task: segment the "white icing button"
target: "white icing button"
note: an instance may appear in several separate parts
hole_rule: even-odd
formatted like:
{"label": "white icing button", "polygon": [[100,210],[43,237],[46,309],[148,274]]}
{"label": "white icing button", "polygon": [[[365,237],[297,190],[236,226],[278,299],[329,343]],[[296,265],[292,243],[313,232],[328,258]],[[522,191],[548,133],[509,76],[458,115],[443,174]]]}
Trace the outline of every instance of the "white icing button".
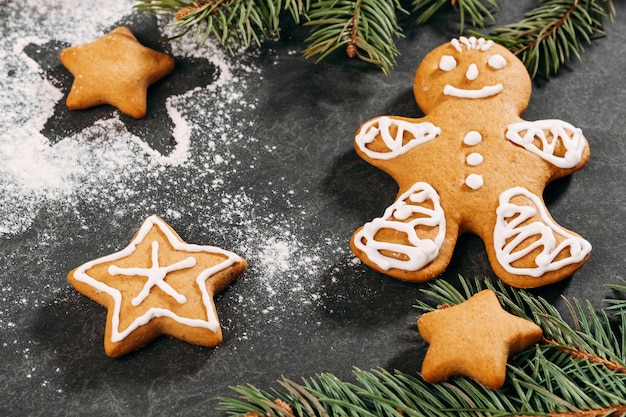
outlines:
{"label": "white icing button", "polygon": [[475,174],[471,174],[467,176],[465,180],[465,184],[470,188],[474,190],[476,190],[482,187],[483,185],[483,178],[481,175]]}
{"label": "white icing button", "polygon": [[484,160],[483,156],[479,153],[474,152],[467,155],[466,160],[467,164],[471,166],[476,166],[480,165],[483,161]]}
{"label": "white icing button", "polygon": [[463,140],[463,143],[469,146],[474,146],[478,144],[482,141],[482,137],[480,133],[476,131],[469,131],[465,136]]}

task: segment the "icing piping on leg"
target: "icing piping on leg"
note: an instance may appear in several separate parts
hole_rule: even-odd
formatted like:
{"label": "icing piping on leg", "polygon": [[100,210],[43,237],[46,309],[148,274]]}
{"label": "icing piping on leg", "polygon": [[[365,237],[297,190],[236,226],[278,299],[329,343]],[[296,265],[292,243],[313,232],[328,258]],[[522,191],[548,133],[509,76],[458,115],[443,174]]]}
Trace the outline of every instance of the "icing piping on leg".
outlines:
{"label": "icing piping on leg", "polygon": [[[383,216],[365,224],[361,230],[355,235],[354,242],[355,246],[366,254],[370,261],[383,270],[388,270],[393,268],[409,271],[416,271],[424,267],[436,258],[443,243],[446,231],[445,216],[439,200],[439,196],[432,186],[424,182],[417,182],[408,191],[404,193],[390,206],[385,211]],[[391,229],[404,235],[410,244],[395,243],[384,240],[377,240],[376,235],[383,229]],[[417,228],[438,229],[434,239],[419,237]],[[434,206],[429,209],[428,204]],[[395,255],[390,257],[387,253]]]}
{"label": "icing piping on leg", "polygon": [[[582,262],[591,250],[591,244],[583,238],[570,233],[558,225],[550,218],[544,205],[539,197],[522,187],[515,187],[503,192],[499,198],[499,204],[494,232],[494,246],[497,259],[501,266],[511,274],[524,275],[539,277],[548,272],[557,270],[565,266]],[[515,262],[527,256],[537,248],[541,248],[540,252],[534,259],[535,267],[527,267],[523,268],[512,266]],[[523,196],[533,204],[523,205],[518,205],[510,201],[517,196]],[[569,250],[569,256],[556,259],[564,250]],[[529,241],[535,239],[528,247],[519,247],[523,243]],[[542,221],[528,221],[538,214]],[[563,238],[559,244],[557,237]]]}

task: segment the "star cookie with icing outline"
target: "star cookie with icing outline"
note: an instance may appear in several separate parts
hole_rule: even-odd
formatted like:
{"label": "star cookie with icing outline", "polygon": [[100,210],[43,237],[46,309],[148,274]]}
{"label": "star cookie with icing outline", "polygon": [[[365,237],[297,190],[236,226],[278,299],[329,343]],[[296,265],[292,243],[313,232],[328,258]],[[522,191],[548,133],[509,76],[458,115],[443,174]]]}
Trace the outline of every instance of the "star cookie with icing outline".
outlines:
{"label": "star cookie with icing outline", "polygon": [[542,336],[542,329],[532,322],[509,313],[502,309],[497,297],[492,290],[483,290],[462,303],[454,306],[435,310],[422,315],[418,320],[418,329],[422,337],[429,345],[422,367],[422,376],[425,381],[433,383],[442,381],[455,376],[466,376],[494,390],[501,388],[505,383],[507,362],[510,356],[525,349],[539,341]]}
{"label": "star cookie with icing outline", "polygon": [[142,347],[162,335],[173,337],[194,344],[213,348],[222,342],[222,334],[213,298],[243,273],[248,263],[237,254],[212,246],[185,243],[176,232],[158,216],[150,216],[144,222],[127,247],[117,252],[88,262],[71,271],[68,275],[69,282],[77,291],[102,305],[108,309],[105,332],[104,347],[106,354],[112,357],[119,357]]}
{"label": "star cookie with icing outline", "polygon": [[93,42],[64,49],[59,54],[60,61],[75,77],[66,101],[67,107],[73,110],[84,109],[104,104],[110,104],[131,117],[140,118],[146,116],[148,87],[173,71],[175,64],[174,59],[168,55],[143,46],[127,27],[121,26]]}

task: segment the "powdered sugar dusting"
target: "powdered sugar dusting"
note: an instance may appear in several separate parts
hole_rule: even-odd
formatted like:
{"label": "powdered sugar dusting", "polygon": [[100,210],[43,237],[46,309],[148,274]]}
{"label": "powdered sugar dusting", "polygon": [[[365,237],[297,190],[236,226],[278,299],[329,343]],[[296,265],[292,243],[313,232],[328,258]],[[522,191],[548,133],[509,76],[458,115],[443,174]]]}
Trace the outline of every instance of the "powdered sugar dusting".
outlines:
{"label": "powdered sugar dusting", "polygon": [[[0,286],[0,329],[4,339],[2,347],[23,357],[26,378],[35,380],[39,367],[31,352],[36,343],[23,337],[24,319],[12,314],[21,305],[39,309],[62,302],[63,297],[73,297],[70,304],[79,305],[81,298],[69,290],[65,276],[69,268],[65,254],[59,254],[56,248],[69,243],[92,255],[106,255],[129,242],[124,239],[136,230],[119,229],[119,242],[98,241],[100,224],[93,223],[94,216],[113,230],[133,219],[137,228],[148,215],[159,214],[185,238],[190,234],[203,240],[189,243],[214,244],[246,257],[250,266],[231,291],[228,303],[239,319],[252,316],[264,321],[277,323],[287,314],[298,314],[312,307],[319,299],[319,275],[327,269],[328,258],[345,255],[345,245],[330,238],[320,244],[307,238],[309,214],[304,206],[309,192],[305,189],[295,189],[286,177],[257,179],[259,160],[272,158],[278,144],[258,142],[254,113],[259,103],[251,92],[264,76],[250,59],[232,57],[212,42],[198,49],[188,38],[171,41],[172,55],[205,59],[218,68],[218,76],[211,84],[169,97],[165,105],[173,125],[174,149],[166,156],[151,147],[146,139],[130,133],[117,112],[53,144],[40,132],[56,106],[66,93],[51,83],[38,63],[23,52],[28,44],[45,45],[50,39],[79,45],[101,36],[103,30],[132,12],[133,1],[116,0],[102,5],[73,1],[48,6],[29,0],[9,9],[16,29],[0,40],[0,75],[0,89],[7,93],[0,97],[0,238],[30,245],[27,253],[2,249],[1,255],[9,262],[8,273],[34,258],[41,263],[40,275],[28,278],[38,289],[21,289],[11,282]],[[72,231],[37,222],[36,237],[27,235],[42,214],[56,222],[67,222]],[[39,385],[62,392],[59,383],[46,378]],[[242,340],[258,329],[248,329],[231,337]],[[233,187],[241,176],[255,179],[248,184]],[[286,297],[293,301],[288,304],[280,302]]]}

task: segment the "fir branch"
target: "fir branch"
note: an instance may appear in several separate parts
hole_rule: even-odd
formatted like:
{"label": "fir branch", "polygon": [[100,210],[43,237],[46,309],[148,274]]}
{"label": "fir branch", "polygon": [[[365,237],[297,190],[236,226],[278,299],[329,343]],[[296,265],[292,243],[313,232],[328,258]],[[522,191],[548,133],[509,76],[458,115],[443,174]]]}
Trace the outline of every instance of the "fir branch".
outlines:
{"label": "fir branch", "polygon": [[[616,315],[622,315],[626,314],[626,301],[622,298],[610,298],[603,301],[609,306],[606,309],[606,310]],[[612,289],[617,295],[621,292],[622,297],[626,297],[626,279],[622,278],[618,278],[619,283],[611,284],[607,284],[606,287]],[[626,341],[624,344],[626,345]]]}
{"label": "fir branch", "polygon": [[161,15],[175,15],[174,27],[179,30],[175,37],[182,36],[193,30],[193,42],[203,45],[210,36],[214,37],[231,51],[238,48],[260,43],[261,36],[278,36],[280,29],[280,20],[283,12],[288,11],[294,20],[299,23],[302,16],[306,14],[309,7],[310,0],[153,0],[139,0],[135,8],[140,11]]}
{"label": "fir branch", "polygon": [[417,15],[416,23],[421,24],[426,22],[437,12],[447,6],[451,6],[458,11],[460,22],[460,34],[464,31],[466,16],[468,17],[471,23],[474,28],[483,28],[489,24],[493,24],[497,21],[490,10],[498,10],[498,5],[497,0],[412,0],[412,11]]}
{"label": "fir branch", "polygon": [[554,74],[573,57],[580,60],[585,44],[589,44],[595,36],[604,35],[605,20],[612,20],[615,15],[615,11],[612,0],[544,0],[541,5],[526,14],[522,20],[496,28],[488,35],[472,32],[475,35],[483,36],[505,46],[522,60],[533,78],[540,73],[546,77]]}
{"label": "fir branch", "polygon": [[[438,305],[449,305],[461,303],[485,287],[492,289],[496,293],[504,308],[512,313],[536,322],[544,329],[545,340],[509,359],[506,386],[501,390],[493,391],[467,378],[456,378],[444,383],[428,384],[418,375],[410,375],[398,371],[391,373],[381,369],[369,371],[354,369],[355,383],[342,381],[330,374],[322,374],[298,383],[287,379],[280,380],[283,390],[268,392],[249,386],[233,388],[241,398],[221,398],[221,409],[232,415],[244,415],[248,417],[309,416],[343,417],[348,416],[384,417],[453,416],[518,416],[585,417],[626,415],[626,387],[625,346],[623,333],[626,323],[626,314],[618,314],[621,337],[614,335],[609,317],[604,311],[596,313],[590,305],[568,300],[568,308],[572,314],[573,326],[569,325],[549,302],[526,291],[510,288],[499,282],[495,284],[487,280],[467,280],[460,277],[461,290],[443,280],[436,280],[424,293],[434,304],[418,301],[416,307],[423,311],[432,311]],[[626,304],[624,300],[616,301],[611,305]]]}
{"label": "fir branch", "polygon": [[320,0],[312,5],[308,17],[309,21],[304,25],[312,27],[312,31],[307,41],[309,45],[304,52],[305,57],[318,56],[318,63],[339,48],[345,48],[348,57],[358,57],[363,60],[378,65],[387,75],[396,63],[395,58],[399,53],[394,42],[394,38],[403,36],[402,31],[397,22],[397,12],[405,12],[401,6],[399,0],[388,1],[368,0]]}

